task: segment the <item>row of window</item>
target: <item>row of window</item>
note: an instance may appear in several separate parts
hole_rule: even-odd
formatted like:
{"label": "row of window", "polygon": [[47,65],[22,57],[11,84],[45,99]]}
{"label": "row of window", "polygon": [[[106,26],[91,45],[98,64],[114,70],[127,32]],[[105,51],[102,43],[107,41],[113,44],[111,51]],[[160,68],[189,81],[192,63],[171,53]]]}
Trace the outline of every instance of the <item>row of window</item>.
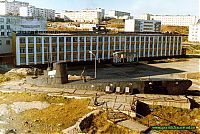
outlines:
{"label": "row of window", "polygon": [[[6,40],[6,45],[11,45],[11,41],[10,40]],[[0,41],[0,45],[3,45],[3,41],[1,39]]]}
{"label": "row of window", "polygon": [[[81,37],[66,37],[66,42],[71,42],[72,39],[74,43],[75,42],[78,42],[78,40],[81,42],[90,42],[92,38],[92,42],[97,42],[97,38],[98,38],[98,42],[103,42],[104,39],[104,42],[108,42],[110,38],[110,40],[112,42],[114,42],[114,39],[117,43],[118,42],[121,40],[121,42],[125,42],[125,40],[128,41],[138,41],[136,42],[143,41],[170,41],[170,37],[169,36],[167,37],[158,37],[152,38],[154,37],[149,37],[149,36],[145,38],[146,37],[142,37],[136,36],[137,37],[124,36],[118,37],[120,36],[115,36],[107,37],[107,36],[103,38],[103,37],[99,36],[101,37],[92,36],[94,37],[86,37],[87,38]],[[50,38],[48,37],[44,37],[44,42],[45,44],[49,44]],[[28,37],[28,43],[32,43],[33,45],[34,41],[34,38],[32,37]],[[36,37],[36,43],[42,43],[42,37]],[[26,38],[25,37],[21,37],[20,39],[20,43],[24,43],[26,42]],[[60,43],[63,43],[65,38],[64,37],[60,37],[58,38]],[[57,43],[57,37],[52,37],[52,43]],[[181,38],[178,37],[175,37],[175,42],[177,39],[178,38],[178,41],[181,42]],[[174,41],[174,38],[172,37],[171,36],[171,41]]]}
{"label": "row of window", "polygon": [[10,25],[6,25],[6,28],[5,27],[4,25],[0,25],[0,29],[8,29],[9,31],[11,29]]}
{"label": "row of window", "polygon": [[[130,49],[129,47],[131,47],[131,49],[132,50],[136,48],[138,51],[139,49],[142,50],[152,48],[154,47],[155,49],[166,48],[164,47],[169,48],[170,46],[169,46],[170,44],[168,43],[163,45],[161,44],[155,44],[137,45],[136,46],[132,44],[131,46],[130,45],[126,45],[122,44],[120,48],[120,45],[119,44],[115,45],[116,46],[112,45],[111,44],[110,49],[108,45],[98,45],[98,48],[99,51],[106,50],[104,51],[109,50],[128,50]],[[84,45],[83,45],[79,46],[79,48],[80,52],[84,52],[86,49],[86,51],[89,50],[96,50],[97,48],[96,48],[97,46],[95,45],[92,46],[92,49],[89,45],[85,47],[84,46]],[[42,47],[38,47],[37,45],[36,49],[36,53],[42,53]],[[48,53],[50,52],[49,47],[50,46],[45,46],[44,49],[44,53]],[[34,53],[34,47],[28,47],[28,53]],[[66,48],[66,52],[71,52],[71,45],[67,45]],[[78,51],[78,47],[77,45],[73,45],[73,52],[77,52]],[[20,53],[26,53],[26,48],[21,47],[20,49]],[[50,49],[52,49],[52,52],[57,52],[57,46],[54,46]],[[59,52],[64,52],[64,46],[59,47]],[[174,45],[170,47],[178,48],[177,44],[172,44]],[[178,45],[180,45],[179,43]]]}
{"label": "row of window", "polygon": [[[176,48],[173,52],[172,49],[170,52],[167,48],[166,50],[158,51],[157,50],[151,51],[140,51],[139,53],[139,57],[157,56],[161,56],[165,55],[169,56],[173,54],[176,55],[178,51]],[[83,61],[86,55],[86,59],[89,60],[90,60],[90,55],[88,52],[85,56],[84,53],[80,53],[80,55],[76,54],[73,54],[73,60],[77,60],[80,59],[80,61]],[[44,56],[44,62],[48,62],[51,61],[56,62],[58,57],[56,56],[58,55],[52,55],[52,59],[50,58],[51,56],[46,54]],[[98,54],[98,58],[110,59],[109,58],[108,53],[104,53],[100,52]],[[42,63],[42,56],[39,56],[39,54],[36,58],[36,62],[38,63]],[[25,64],[26,62],[26,57],[20,57],[20,64]],[[28,61],[30,63],[34,63],[34,56],[30,56],[29,54]],[[71,60],[72,55],[71,54],[67,54],[65,55],[66,59],[67,60]],[[62,54],[59,55],[59,60],[64,60],[64,55]],[[110,55],[111,57],[113,56],[111,55]]]}

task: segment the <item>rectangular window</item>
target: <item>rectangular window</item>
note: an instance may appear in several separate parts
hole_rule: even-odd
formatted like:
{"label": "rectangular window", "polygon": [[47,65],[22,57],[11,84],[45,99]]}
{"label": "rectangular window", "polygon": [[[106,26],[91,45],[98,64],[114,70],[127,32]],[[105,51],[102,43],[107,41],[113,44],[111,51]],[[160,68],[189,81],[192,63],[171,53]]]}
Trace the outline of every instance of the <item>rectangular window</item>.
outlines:
{"label": "rectangular window", "polygon": [[93,37],[92,40],[94,42],[96,42],[97,38],[95,37]]}
{"label": "rectangular window", "polygon": [[32,37],[28,37],[28,43],[30,44],[34,44],[34,38]]}
{"label": "rectangular window", "polygon": [[41,53],[41,47],[37,47],[36,50],[37,53]]}
{"label": "rectangular window", "polygon": [[10,25],[7,25],[7,29],[10,30]]}
{"label": "rectangular window", "polygon": [[41,44],[41,37],[37,37],[36,40],[36,42],[37,44]]}
{"label": "rectangular window", "polygon": [[7,17],[6,24],[10,24],[10,19],[8,18]]}
{"label": "rectangular window", "polygon": [[82,42],[84,42],[84,37],[79,37],[79,41]]}
{"label": "rectangular window", "polygon": [[4,23],[2,22],[4,22],[4,18],[0,18],[0,22]]}
{"label": "rectangular window", "polygon": [[90,42],[90,37],[86,37],[86,42]]}
{"label": "rectangular window", "polygon": [[25,37],[21,37],[20,39],[20,43],[25,43]]}
{"label": "rectangular window", "polygon": [[78,42],[78,37],[73,37],[73,42]]}
{"label": "rectangular window", "polygon": [[71,42],[71,38],[70,37],[66,37],[66,42]]}
{"label": "rectangular window", "polygon": [[59,41],[60,43],[64,43],[64,37],[59,37]]}
{"label": "rectangular window", "polygon": [[25,52],[26,54],[26,49],[24,48],[20,48],[20,53],[24,54]]}
{"label": "rectangular window", "polygon": [[34,53],[34,48],[28,48],[28,53]]}
{"label": "rectangular window", "polygon": [[45,44],[49,44],[49,37],[44,37],[44,42]]}
{"label": "rectangular window", "polygon": [[10,40],[6,40],[6,45],[11,45],[11,41]]}
{"label": "rectangular window", "polygon": [[107,42],[108,42],[108,37],[104,37],[104,41]]}
{"label": "rectangular window", "polygon": [[6,34],[3,32],[1,32],[1,36],[4,36]]}
{"label": "rectangular window", "polygon": [[102,42],[103,40],[103,38],[101,37],[99,37],[99,42]]}
{"label": "rectangular window", "polygon": [[53,44],[57,44],[57,38],[56,37],[52,37],[52,42]]}
{"label": "rectangular window", "polygon": [[4,29],[4,25],[1,25],[1,29]]}
{"label": "rectangular window", "polygon": [[20,58],[20,62],[23,64],[27,63],[26,62],[26,58],[22,58],[24,57]]}

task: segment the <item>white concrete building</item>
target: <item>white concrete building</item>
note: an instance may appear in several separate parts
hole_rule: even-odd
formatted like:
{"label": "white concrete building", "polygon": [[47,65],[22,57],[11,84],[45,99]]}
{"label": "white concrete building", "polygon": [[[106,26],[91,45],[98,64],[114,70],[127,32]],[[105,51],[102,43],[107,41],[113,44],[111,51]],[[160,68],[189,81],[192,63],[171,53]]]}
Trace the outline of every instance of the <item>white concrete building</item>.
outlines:
{"label": "white concrete building", "polygon": [[20,12],[19,14],[19,8],[24,6],[28,6],[29,4],[30,3],[17,1],[13,0],[15,1],[11,1],[3,0],[5,1],[0,1],[0,15],[8,15],[19,16]]}
{"label": "white concrete building", "polygon": [[26,7],[21,7],[19,8],[20,16],[29,17],[42,17],[46,19],[51,20],[51,19],[54,20],[55,18],[55,10],[49,9],[37,8],[34,6],[24,6]]}
{"label": "white concrete building", "polygon": [[97,24],[80,24],[80,29],[92,30],[94,30],[92,29],[97,27]]}
{"label": "white concrete building", "polygon": [[54,34],[46,32],[44,33],[32,33],[32,34],[24,32],[25,33],[16,33],[16,44],[12,44],[15,49],[14,54],[16,58],[16,66],[27,65],[38,65],[59,62],[80,62],[93,61],[95,60],[94,56],[87,51],[92,51],[96,55],[96,59],[112,61],[116,63],[120,62],[120,58],[113,58],[115,52],[120,52],[129,54],[131,55],[127,57],[123,56],[130,62],[135,60],[134,59],[138,57],[141,58],[166,57],[170,57],[182,55],[182,36],[178,35],[158,33],[130,33],[112,34],[82,33],[64,33]]}
{"label": "white concrete building", "polygon": [[125,20],[125,32],[160,32],[161,28],[161,21],[153,20],[148,20],[132,19],[128,19],[130,20]]}
{"label": "white concrete building", "polygon": [[130,13],[126,12],[113,10],[109,10],[106,15],[107,18],[111,18],[122,19],[128,19],[130,17]]}
{"label": "white concrete building", "polygon": [[97,9],[85,9],[78,11],[65,11],[61,13],[61,18],[63,18],[67,21],[68,19],[68,21],[81,22],[87,22],[98,23],[104,19],[105,11],[106,10],[99,8],[95,8]]}
{"label": "white concrete building", "polygon": [[200,42],[200,20],[197,24],[191,25],[189,27],[189,36],[188,41],[193,42]]}
{"label": "white concrete building", "polygon": [[160,20],[162,25],[166,25],[179,26],[187,26],[195,24],[198,20],[198,17],[197,16],[185,15],[156,15],[148,14],[144,14],[140,16],[140,19],[149,20]]}
{"label": "white concrete building", "polygon": [[11,53],[12,51],[12,32],[15,31],[46,31],[46,29],[47,21],[45,19],[37,18],[17,17],[19,16],[0,16],[0,55],[3,54],[7,53]]}

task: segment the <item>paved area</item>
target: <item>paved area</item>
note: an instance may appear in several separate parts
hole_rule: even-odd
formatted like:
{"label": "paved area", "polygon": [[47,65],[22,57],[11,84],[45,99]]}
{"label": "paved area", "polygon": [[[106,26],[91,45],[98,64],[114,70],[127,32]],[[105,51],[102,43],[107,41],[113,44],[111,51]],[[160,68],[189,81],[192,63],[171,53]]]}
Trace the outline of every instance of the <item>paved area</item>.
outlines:
{"label": "paved area", "polygon": [[188,98],[184,97],[186,96],[180,96],[182,95],[177,96],[161,95],[145,94],[137,94],[136,96],[138,100],[146,104],[151,105],[155,105],[170,106],[174,107],[183,108],[190,109],[191,107],[191,103]]}
{"label": "paved area", "polygon": [[[108,65],[104,68],[98,68],[97,71],[97,78],[100,79],[121,79],[128,78],[147,77],[151,76],[149,77],[164,78],[162,77],[169,78],[177,78],[178,74],[190,73],[195,72],[200,72],[200,59],[196,58],[191,58],[193,59],[188,59],[188,61],[175,62],[167,63],[146,64],[142,64],[129,66],[115,67],[111,65]],[[85,75],[92,76],[94,76],[94,70],[92,69],[87,69],[86,67],[85,74]],[[74,75],[80,75],[82,71],[83,70],[76,70],[74,71],[68,71],[69,74]]]}

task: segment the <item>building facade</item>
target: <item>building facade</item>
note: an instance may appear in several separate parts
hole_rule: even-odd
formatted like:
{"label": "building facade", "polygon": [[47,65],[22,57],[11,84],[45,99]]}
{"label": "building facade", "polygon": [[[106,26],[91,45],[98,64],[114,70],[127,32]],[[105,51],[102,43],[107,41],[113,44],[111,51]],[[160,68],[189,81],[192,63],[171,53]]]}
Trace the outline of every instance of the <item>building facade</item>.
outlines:
{"label": "building facade", "polygon": [[144,15],[140,16],[140,19],[149,20],[160,20],[162,25],[166,25],[179,26],[187,26],[195,24],[198,20],[198,17],[197,16],[185,15],[158,15],[146,14],[142,14]]}
{"label": "building facade", "polygon": [[109,10],[106,15],[106,17],[110,18],[123,19],[128,19],[130,17],[130,13],[121,11],[113,10]]}
{"label": "building facade", "polygon": [[128,19],[130,20],[125,20],[125,32],[160,32],[161,30],[161,21],[153,20],[148,20],[132,19]]}
{"label": "building facade", "polygon": [[27,6],[30,4],[26,2],[15,1],[15,0],[11,2],[9,2],[6,0],[4,1],[0,1],[0,15],[9,15],[18,16],[20,15],[19,8],[22,7]]}
{"label": "building facade", "polygon": [[[28,65],[32,65],[45,64],[56,62],[73,62],[90,61],[94,61],[95,59],[93,55],[88,52],[91,51],[96,55],[97,59],[106,60],[112,60],[114,52],[119,52],[119,51],[132,54],[132,59],[137,56],[139,57],[145,57],[149,58],[154,57],[173,56],[177,56],[182,54],[182,35],[162,34],[154,34],[156,33],[148,34],[125,33],[123,34],[100,34],[92,33],[94,34],[68,33],[61,33],[57,34],[43,33],[36,34],[24,33],[16,33],[16,38],[14,39],[16,43],[14,52],[16,56],[16,66]],[[131,57],[129,60],[131,61]]]}
{"label": "building facade", "polygon": [[40,17],[44,18],[48,20],[55,20],[55,10],[49,9],[37,8],[34,6],[27,6],[23,7],[20,7],[20,16],[29,17]]}
{"label": "building facade", "polygon": [[106,10],[99,8],[95,8],[97,9],[85,9],[78,11],[65,11],[61,13],[61,18],[64,18],[65,21],[83,22],[89,22],[96,23],[96,24],[100,22],[104,19],[105,11]]}
{"label": "building facade", "polygon": [[45,31],[46,29],[46,24],[47,24],[46,20],[39,18],[29,18],[25,17],[11,16],[0,16],[0,54],[12,53],[12,32],[15,31]]}
{"label": "building facade", "polygon": [[189,36],[188,41],[193,42],[200,42],[200,20],[198,23],[194,25],[190,25],[189,28]]}
{"label": "building facade", "polygon": [[95,27],[96,29],[98,25],[96,24],[80,24],[80,28],[79,26],[80,29],[90,30],[91,32]]}

